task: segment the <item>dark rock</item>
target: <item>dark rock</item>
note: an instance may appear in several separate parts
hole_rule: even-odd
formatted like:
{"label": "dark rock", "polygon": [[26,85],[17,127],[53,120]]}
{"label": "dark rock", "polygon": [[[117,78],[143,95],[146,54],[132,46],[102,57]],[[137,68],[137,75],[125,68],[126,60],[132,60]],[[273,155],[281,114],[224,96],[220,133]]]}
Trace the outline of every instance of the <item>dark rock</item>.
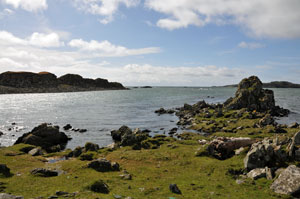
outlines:
{"label": "dark rock", "polygon": [[104,180],[100,180],[96,181],[92,184],[89,186],[90,190],[98,193],[108,194],[109,192],[109,188],[107,184],[102,181]]}
{"label": "dark rock", "polygon": [[64,130],[68,130],[72,129],[72,126],[69,124],[65,125],[63,128]]}
{"label": "dark rock", "polygon": [[78,146],[79,147],[77,147],[66,156],[68,157],[78,157],[83,153],[83,149],[82,148]]}
{"label": "dark rock", "polygon": [[173,128],[169,131],[169,135],[170,133],[171,135],[176,133],[178,129],[179,128]]}
{"label": "dark rock", "polygon": [[33,170],[32,169],[31,174],[34,175],[42,177],[51,177],[58,176],[59,174],[59,172],[58,171],[50,170],[42,168],[37,168]]}
{"label": "dark rock", "polygon": [[130,128],[124,125],[125,126],[120,127],[119,130],[115,130],[111,131],[111,135],[113,139],[116,143],[117,140],[117,142],[121,141],[122,136],[126,134],[132,134],[132,132]]}
{"label": "dark rock", "polygon": [[161,108],[157,110],[154,112],[160,115],[163,114],[171,114],[175,113],[175,110],[169,109],[165,110],[164,108]]}
{"label": "dark rock", "polygon": [[0,174],[1,174],[7,177],[11,175],[10,173],[10,169],[4,164],[0,164]]}
{"label": "dark rock", "polygon": [[58,127],[49,125],[45,123],[34,128],[31,132],[23,134],[22,136],[18,138],[15,144],[23,143],[42,147],[42,149],[44,149],[48,152],[56,152],[61,150],[64,149],[68,141],[68,138],[65,133],[59,131]]}
{"label": "dark rock", "polygon": [[90,142],[87,142],[85,145],[84,149],[86,152],[89,151],[98,151],[99,150],[99,146],[100,145],[96,144]]}
{"label": "dark rock", "polygon": [[170,191],[173,193],[177,194],[181,194],[181,192],[176,184],[170,184],[169,187]]}
{"label": "dark rock", "polygon": [[291,124],[287,127],[290,128],[299,128],[299,124],[296,122]]}
{"label": "dark rock", "polygon": [[114,171],[118,171],[120,170],[119,165],[118,163],[112,163],[109,161],[105,159],[99,159],[95,160],[89,163],[87,167],[90,168],[91,168],[99,172],[105,172]]}
{"label": "dark rock", "polygon": [[265,126],[274,124],[275,120],[274,119],[270,114],[266,114],[263,118],[259,120],[259,123],[258,123],[260,127],[265,127]]}
{"label": "dark rock", "polygon": [[294,195],[298,195],[300,191],[300,168],[296,167],[295,165],[291,165],[281,173],[277,179],[275,180],[271,186],[271,189],[275,192],[279,194],[285,194]]}
{"label": "dark rock", "polygon": [[82,133],[87,132],[87,129],[81,129],[80,128],[79,133]]}
{"label": "dark rock", "polygon": [[68,195],[70,193],[62,191],[58,191],[54,194],[58,196]]}
{"label": "dark rock", "polygon": [[0,131],[0,136],[4,135],[4,133]]}

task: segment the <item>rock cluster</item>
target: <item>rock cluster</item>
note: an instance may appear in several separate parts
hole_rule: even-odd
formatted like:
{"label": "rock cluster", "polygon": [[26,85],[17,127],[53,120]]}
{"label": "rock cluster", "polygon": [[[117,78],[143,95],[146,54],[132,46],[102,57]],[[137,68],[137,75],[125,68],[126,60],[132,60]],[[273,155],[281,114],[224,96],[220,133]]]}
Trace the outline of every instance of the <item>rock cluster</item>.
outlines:
{"label": "rock cluster", "polygon": [[44,123],[34,128],[31,132],[23,134],[21,137],[19,137],[15,143],[16,144],[22,143],[27,144],[38,146],[40,146],[40,147],[48,152],[56,152],[61,150],[64,149],[69,139],[66,135],[65,133],[59,131],[59,127],[57,126],[53,126],[46,123]]}
{"label": "rock cluster", "polygon": [[272,167],[276,167],[281,165],[288,160],[288,156],[282,145],[286,144],[286,142],[278,143],[274,140],[266,139],[262,140],[262,141],[252,144],[250,151],[247,154],[244,160],[244,164],[245,168],[249,171],[253,169],[259,168]]}
{"label": "rock cluster", "polygon": [[121,126],[118,130],[111,131],[111,135],[114,141],[120,145],[121,146],[134,146],[134,145],[138,148],[140,148],[142,141],[143,141],[149,138],[149,134],[145,132],[143,132],[138,129],[135,129],[133,132],[129,127],[125,126]]}

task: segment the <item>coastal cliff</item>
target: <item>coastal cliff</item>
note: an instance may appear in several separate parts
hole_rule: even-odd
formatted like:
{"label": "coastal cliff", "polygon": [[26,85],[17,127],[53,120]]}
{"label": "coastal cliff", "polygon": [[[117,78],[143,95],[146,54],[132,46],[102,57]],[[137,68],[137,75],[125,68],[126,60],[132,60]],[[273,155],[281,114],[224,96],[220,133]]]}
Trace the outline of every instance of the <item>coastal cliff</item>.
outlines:
{"label": "coastal cliff", "polygon": [[59,78],[55,75],[51,73],[47,72],[34,73],[30,72],[5,72],[0,75],[0,94],[19,93],[38,93],[61,92],[75,92],[82,91],[105,90],[119,90],[126,89],[121,83],[115,82],[109,82],[108,80],[99,78],[93,79],[84,78],[79,75],[75,74],[67,74],[60,77]]}

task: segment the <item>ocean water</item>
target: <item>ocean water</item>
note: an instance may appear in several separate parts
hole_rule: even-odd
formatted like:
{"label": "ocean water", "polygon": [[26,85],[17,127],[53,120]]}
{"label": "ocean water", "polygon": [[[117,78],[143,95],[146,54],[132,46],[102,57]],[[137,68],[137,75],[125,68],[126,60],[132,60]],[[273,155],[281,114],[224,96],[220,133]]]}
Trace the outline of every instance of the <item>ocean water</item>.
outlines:
{"label": "ocean water", "polygon": [[[0,145],[5,146],[12,145],[16,140],[20,136],[24,133],[31,131],[33,127],[45,122],[60,126],[62,131],[63,125],[70,124],[75,128],[87,129],[87,133],[82,133],[70,131],[65,131],[72,139],[68,144],[67,148],[74,148],[77,146],[82,146],[88,141],[96,143],[101,146],[105,146],[113,142],[109,132],[114,129],[118,129],[121,125],[126,125],[132,128],[148,129],[155,133],[168,133],[169,130],[175,127],[178,119],[175,115],[163,115],[159,116],[153,112],[160,107],[169,108],[174,108],[179,107],[186,103],[192,104],[202,100],[212,103],[222,103],[228,98],[234,95],[236,88],[213,88],[156,87],[152,88],[141,88],[128,90],[67,93],[25,94],[0,95],[0,131],[4,133],[0,138]],[[277,104],[292,111],[289,117],[282,118],[277,122],[289,124],[296,121],[300,122],[300,89],[273,89],[275,94],[275,99]]]}

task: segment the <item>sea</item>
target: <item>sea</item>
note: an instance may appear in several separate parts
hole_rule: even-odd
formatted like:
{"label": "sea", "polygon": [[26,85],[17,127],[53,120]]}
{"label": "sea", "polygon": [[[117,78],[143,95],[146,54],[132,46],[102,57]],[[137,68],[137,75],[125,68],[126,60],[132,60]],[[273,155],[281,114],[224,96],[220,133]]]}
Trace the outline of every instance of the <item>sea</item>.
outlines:
{"label": "sea", "polygon": [[[174,115],[157,115],[154,111],[162,107],[167,109],[181,107],[184,103],[193,104],[201,100],[204,100],[209,103],[222,103],[227,99],[234,96],[237,88],[225,87],[169,87],[133,88],[133,87],[128,90],[97,91],[87,92],[33,94],[6,94],[0,95],[0,130],[3,134],[0,138],[0,146],[7,146],[13,145],[17,138],[30,131],[35,127],[42,123],[49,123],[60,126],[60,130],[64,132],[73,139],[68,143],[67,147],[72,149],[78,146],[82,146],[87,142],[92,142],[104,147],[113,142],[109,132],[124,125],[134,128],[146,129],[151,130],[151,134],[168,134],[171,128],[175,128],[178,118]],[[300,89],[278,88],[272,90],[274,91],[276,104],[282,107],[289,109],[292,113],[287,117],[281,118],[277,118],[277,123],[289,124],[295,122],[300,123]],[[71,131],[64,131],[62,127],[67,124],[71,124],[73,128],[87,129],[87,132],[82,133]]]}

